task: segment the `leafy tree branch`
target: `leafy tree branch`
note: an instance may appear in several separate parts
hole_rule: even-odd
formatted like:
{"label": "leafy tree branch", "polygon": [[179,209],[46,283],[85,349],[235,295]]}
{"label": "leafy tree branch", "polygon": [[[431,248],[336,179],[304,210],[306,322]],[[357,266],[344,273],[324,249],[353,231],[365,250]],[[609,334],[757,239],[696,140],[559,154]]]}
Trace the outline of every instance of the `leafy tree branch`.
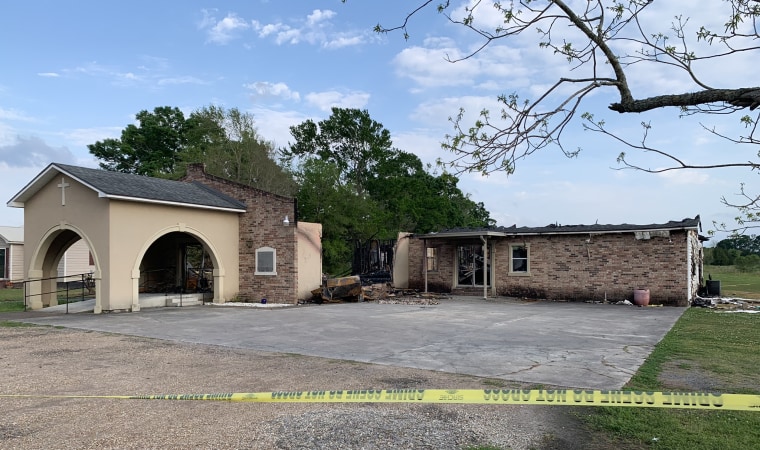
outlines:
{"label": "leafy tree branch", "polygon": [[[658,17],[650,13],[655,0],[523,0],[507,2],[453,2],[447,0],[437,5],[431,1],[421,1],[395,26],[376,25],[375,31],[382,33],[402,32],[405,39],[409,38],[415,17],[434,7],[450,23],[466,28],[482,41],[462,57],[446,59],[452,62],[460,62],[474,57],[499,41],[510,44],[518,38],[532,40],[538,48],[550,51],[565,61],[575,77],[561,76],[534,99],[524,99],[516,92],[498,95],[498,110],[482,109],[475,119],[467,119],[463,108],[451,120],[454,132],[446,136],[442,146],[453,153],[453,157],[440,163],[454,171],[487,174],[497,171],[513,173],[516,162],[550,146],[559,147],[567,157],[577,156],[581,148],[570,148],[562,139],[568,126],[579,119],[585,129],[603,134],[629,150],[619,154],[618,161],[625,168],[654,173],[685,169],[715,169],[729,167],[758,168],[759,160],[693,164],[688,162],[688,151],[683,148],[655,148],[645,143],[653,125],[644,121],[641,141],[637,142],[609,129],[587,109],[590,93],[614,92],[614,100],[608,104],[609,110],[626,115],[677,107],[682,117],[697,115],[735,115],[748,132],[734,137],[718,131],[713,126],[702,124],[704,130],[731,143],[757,145],[756,125],[760,117],[747,115],[744,111],[755,111],[760,105],[760,87],[754,83],[735,86],[714,86],[704,71],[739,55],[760,55],[758,20],[760,16],[760,0],[723,0],[721,5],[724,18],[721,30],[707,23],[693,27],[685,14],[673,16],[669,29],[659,29]],[[632,68],[642,66],[663,67],[682,75],[680,81],[694,85],[693,91],[656,93],[637,97],[629,76],[642,85],[646,75]],[[661,156],[662,167],[652,168],[635,161],[643,153]],[[745,199],[750,203],[733,205],[745,213],[758,203],[757,197],[750,195]],[[494,14],[499,21],[482,20]],[[537,32],[537,38],[530,37],[529,32]]]}

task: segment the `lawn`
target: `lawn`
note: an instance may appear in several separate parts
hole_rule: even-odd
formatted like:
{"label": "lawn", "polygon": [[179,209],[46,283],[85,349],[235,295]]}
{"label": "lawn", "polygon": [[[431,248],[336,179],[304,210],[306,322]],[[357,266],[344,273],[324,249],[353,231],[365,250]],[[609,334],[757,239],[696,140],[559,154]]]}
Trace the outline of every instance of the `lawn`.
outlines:
{"label": "lawn", "polygon": [[23,290],[19,288],[2,288],[0,291],[0,302],[9,301],[23,301]]}
{"label": "lawn", "polygon": [[706,280],[708,275],[714,280],[719,280],[721,285],[721,292],[722,296],[738,297],[748,299],[760,299],[760,273],[754,272],[747,273],[738,271],[734,266],[716,266],[704,265],[704,272]]}
{"label": "lawn", "polygon": [[24,310],[23,295],[23,290],[16,288],[4,288],[0,290],[0,312],[22,311]]}
{"label": "lawn", "polygon": [[[19,288],[4,288],[0,290],[0,312],[24,311],[24,307],[23,296],[24,296],[23,289]],[[82,289],[70,289],[67,295],[65,288],[58,289],[58,304],[65,304],[68,297],[68,302],[71,303],[82,300]],[[85,298],[92,298],[92,295],[85,292]]]}
{"label": "lawn", "polygon": [[[760,360],[760,314],[718,312],[710,309],[690,308],[683,315],[625,387],[631,390],[662,391],[702,391],[745,394],[760,394],[760,387],[757,383]],[[718,448],[727,450],[757,448],[760,438],[760,411],[729,411],[677,410],[650,408],[604,408],[586,409],[580,416],[592,427],[608,434],[620,443],[620,448],[652,448],[697,450]]]}

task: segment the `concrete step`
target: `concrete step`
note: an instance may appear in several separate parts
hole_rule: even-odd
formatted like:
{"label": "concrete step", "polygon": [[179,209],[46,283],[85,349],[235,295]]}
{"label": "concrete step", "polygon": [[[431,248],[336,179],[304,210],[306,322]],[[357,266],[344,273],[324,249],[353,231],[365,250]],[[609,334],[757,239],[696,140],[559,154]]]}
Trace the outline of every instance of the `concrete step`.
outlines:
{"label": "concrete step", "polygon": [[[451,295],[464,296],[474,296],[483,297],[483,287],[467,287],[463,288],[459,287],[452,289]],[[490,287],[488,290],[488,296],[492,296]]]}
{"label": "concrete step", "polygon": [[165,306],[169,307],[172,306],[176,307],[181,306],[189,306],[200,305],[202,301],[202,297],[201,294],[187,294],[182,296],[178,295],[171,295],[166,297],[166,302]]}

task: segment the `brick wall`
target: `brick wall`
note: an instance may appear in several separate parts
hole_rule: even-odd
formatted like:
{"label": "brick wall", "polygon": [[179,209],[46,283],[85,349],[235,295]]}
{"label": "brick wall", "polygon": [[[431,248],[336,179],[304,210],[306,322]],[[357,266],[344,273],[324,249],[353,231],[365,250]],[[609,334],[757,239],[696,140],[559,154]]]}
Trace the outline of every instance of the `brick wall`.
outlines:
{"label": "brick wall", "polygon": [[[456,246],[445,242],[430,240],[426,246],[437,249],[438,271],[428,271],[428,291],[435,292],[451,292],[455,282],[456,268]],[[423,266],[424,246],[422,240],[412,238],[409,243],[409,288],[420,290],[424,290]]]}
{"label": "brick wall", "polygon": [[[295,199],[274,194],[205,173],[202,164],[189,164],[187,170],[187,174],[181,181],[191,182],[196,181],[223,193],[245,204],[247,211],[239,216],[239,253],[240,299],[247,301],[259,301],[264,298],[270,303],[297,303],[297,245],[295,219]],[[255,251],[262,247],[270,247],[276,249],[276,275],[255,275]],[[291,226],[283,226],[283,220],[287,214]]]}
{"label": "brick wall", "polygon": [[[670,236],[636,240],[633,233],[618,233],[586,235],[550,235],[500,238],[491,238],[495,288],[497,295],[579,301],[588,300],[602,300],[606,297],[608,301],[632,300],[634,289],[645,288],[650,289],[650,304],[687,305],[689,289],[695,293],[695,270],[701,270],[700,250],[695,253],[694,242],[697,232],[671,231]],[[451,242],[430,240],[427,247],[437,247],[439,255],[439,272],[427,274],[429,291],[450,292],[455,279],[456,247],[463,244],[478,244],[479,240]],[[421,289],[425,286],[422,270],[423,243],[421,239],[411,239],[409,254],[409,283],[412,288]],[[510,245],[524,245],[529,247],[529,274],[513,274],[509,272]]]}

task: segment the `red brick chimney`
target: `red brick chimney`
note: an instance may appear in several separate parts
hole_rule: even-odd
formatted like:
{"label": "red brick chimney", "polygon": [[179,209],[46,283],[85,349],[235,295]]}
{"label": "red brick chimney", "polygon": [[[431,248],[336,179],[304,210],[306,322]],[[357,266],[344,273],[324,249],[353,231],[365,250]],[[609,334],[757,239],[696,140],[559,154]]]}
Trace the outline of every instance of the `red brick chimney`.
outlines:
{"label": "red brick chimney", "polygon": [[186,173],[184,177],[183,176],[183,181],[200,181],[205,179],[205,163],[189,163],[186,168]]}

